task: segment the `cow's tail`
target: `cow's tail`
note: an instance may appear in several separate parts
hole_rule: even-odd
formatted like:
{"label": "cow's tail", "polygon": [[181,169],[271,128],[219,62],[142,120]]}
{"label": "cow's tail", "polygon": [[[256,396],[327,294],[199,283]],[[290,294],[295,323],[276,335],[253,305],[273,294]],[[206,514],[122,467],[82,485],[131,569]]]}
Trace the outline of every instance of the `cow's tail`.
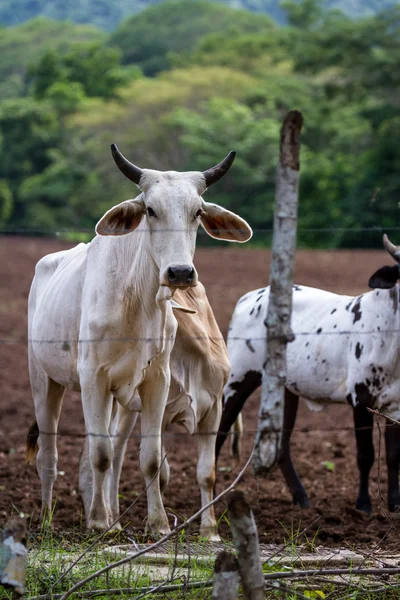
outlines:
{"label": "cow's tail", "polygon": [[29,429],[27,436],[25,454],[25,463],[32,463],[36,456],[39,449],[38,442],[39,432],[39,428],[36,420]]}

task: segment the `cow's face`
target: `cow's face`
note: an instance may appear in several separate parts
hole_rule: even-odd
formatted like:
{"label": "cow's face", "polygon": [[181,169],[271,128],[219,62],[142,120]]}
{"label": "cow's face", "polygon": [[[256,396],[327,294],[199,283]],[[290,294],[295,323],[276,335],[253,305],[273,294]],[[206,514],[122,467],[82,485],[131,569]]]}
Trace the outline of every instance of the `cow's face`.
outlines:
{"label": "cow's face", "polygon": [[122,235],[130,233],[140,226],[137,234],[144,235],[148,251],[159,269],[161,286],[167,286],[174,289],[195,286],[197,282],[197,274],[193,262],[198,227],[200,223],[210,236],[223,240],[243,242],[249,240],[252,234],[251,229],[245,221],[233,213],[217,205],[208,203],[203,200],[202,195],[210,183],[207,177],[212,170],[204,173],[198,172],[163,172],[148,170],[139,170],[137,183],[143,192],[137,199],[124,202],[108,211],[99,222],[96,228],[97,233],[101,235]]}

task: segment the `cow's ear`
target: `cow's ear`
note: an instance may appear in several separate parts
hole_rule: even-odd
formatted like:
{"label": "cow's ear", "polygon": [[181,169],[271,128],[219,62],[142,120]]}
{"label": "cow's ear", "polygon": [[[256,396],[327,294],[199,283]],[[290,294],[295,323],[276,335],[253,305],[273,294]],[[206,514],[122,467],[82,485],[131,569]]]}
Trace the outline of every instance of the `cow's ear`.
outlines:
{"label": "cow's ear", "polygon": [[108,210],[96,225],[96,233],[103,236],[113,235],[117,236],[127,234],[135,230],[139,224],[145,212],[145,207],[143,202],[138,199],[123,202]]}
{"label": "cow's ear", "polygon": [[391,289],[396,283],[400,277],[399,273],[399,269],[398,264],[394,266],[385,266],[377,270],[370,278],[368,284],[370,288]]}
{"label": "cow's ear", "polygon": [[215,204],[203,202],[203,211],[201,215],[201,224],[209,235],[214,238],[227,241],[246,242],[252,237],[253,232],[247,222],[235,214]]}

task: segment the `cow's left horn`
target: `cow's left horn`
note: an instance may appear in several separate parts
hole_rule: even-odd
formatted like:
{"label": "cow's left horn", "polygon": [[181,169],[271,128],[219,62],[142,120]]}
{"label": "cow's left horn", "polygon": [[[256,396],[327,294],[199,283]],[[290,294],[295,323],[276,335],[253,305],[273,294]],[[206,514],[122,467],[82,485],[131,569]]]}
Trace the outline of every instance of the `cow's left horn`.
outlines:
{"label": "cow's left horn", "polygon": [[112,155],[116,164],[121,171],[125,176],[136,184],[139,184],[143,171],[139,168],[126,159],[115,144],[111,144]]}
{"label": "cow's left horn", "polygon": [[209,187],[216,182],[225,175],[231,166],[236,156],[236,152],[231,151],[224,160],[215,166],[203,172],[206,182],[207,187]]}
{"label": "cow's left horn", "polygon": [[392,257],[398,262],[400,262],[400,247],[395,245],[391,242],[386,234],[384,234],[383,237],[383,243],[385,248]]}

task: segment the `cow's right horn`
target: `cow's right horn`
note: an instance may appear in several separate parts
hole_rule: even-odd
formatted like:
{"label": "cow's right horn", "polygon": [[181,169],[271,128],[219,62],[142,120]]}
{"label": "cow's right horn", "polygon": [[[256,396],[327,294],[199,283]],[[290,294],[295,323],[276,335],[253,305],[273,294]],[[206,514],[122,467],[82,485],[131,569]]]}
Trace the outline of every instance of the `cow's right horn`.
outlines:
{"label": "cow's right horn", "polygon": [[385,248],[392,257],[398,262],[400,262],[400,247],[395,245],[391,242],[386,234],[384,234],[383,237],[383,243]]}
{"label": "cow's right horn", "polygon": [[115,144],[111,144],[112,155],[116,164],[120,170],[125,176],[136,184],[139,184],[143,172],[140,168],[136,166],[126,159]]}

